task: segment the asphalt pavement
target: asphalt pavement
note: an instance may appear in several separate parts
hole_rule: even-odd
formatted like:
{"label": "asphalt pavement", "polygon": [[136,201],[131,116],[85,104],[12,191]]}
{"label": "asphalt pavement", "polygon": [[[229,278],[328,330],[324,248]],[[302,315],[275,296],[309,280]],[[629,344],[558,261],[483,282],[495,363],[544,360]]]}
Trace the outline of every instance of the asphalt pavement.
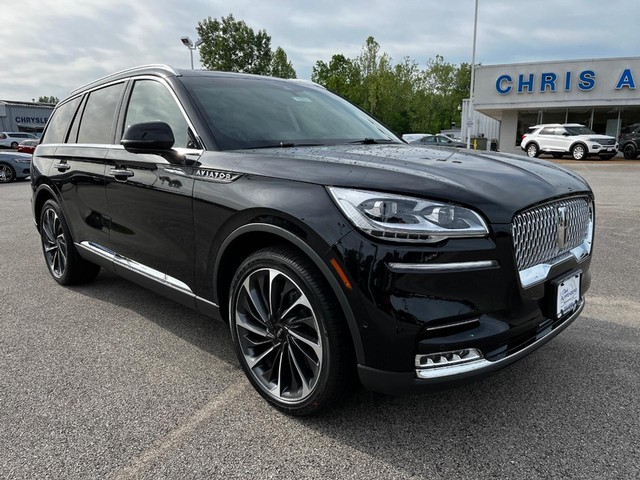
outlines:
{"label": "asphalt pavement", "polygon": [[339,408],[315,418],[290,418],[269,407],[249,385],[235,358],[226,326],[104,271],[88,286],[67,288],[56,285],[46,270],[30,211],[30,188],[27,181],[0,186],[0,478],[21,479],[149,478],[300,479],[489,479],[579,478],[584,479],[637,479],[640,475],[640,254],[640,162],[563,162],[591,182],[597,197],[597,219],[592,286],[583,315],[556,339],[504,371],[478,383],[438,393],[404,397],[383,397],[359,389]]}

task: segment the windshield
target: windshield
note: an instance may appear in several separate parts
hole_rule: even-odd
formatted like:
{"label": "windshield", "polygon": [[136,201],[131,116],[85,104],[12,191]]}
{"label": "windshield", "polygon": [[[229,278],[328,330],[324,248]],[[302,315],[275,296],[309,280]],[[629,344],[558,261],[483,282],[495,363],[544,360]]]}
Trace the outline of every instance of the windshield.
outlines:
{"label": "windshield", "polygon": [[213,77],[183,77],[182,80],[201,112],[205,116],[219,146],[222,150],[307,145],[328,145],[353,142],[376,143],[401,142],[393,133],[354,106],[337,96],[319,87],[307,86],[296,82],[244,77],[227,78]]}
{"label": "windshield", "polygon": [[567,126],[566,129],[569,133],[571,135],[591,135],[596,133],[592,130],[586,127],[582,126]]}

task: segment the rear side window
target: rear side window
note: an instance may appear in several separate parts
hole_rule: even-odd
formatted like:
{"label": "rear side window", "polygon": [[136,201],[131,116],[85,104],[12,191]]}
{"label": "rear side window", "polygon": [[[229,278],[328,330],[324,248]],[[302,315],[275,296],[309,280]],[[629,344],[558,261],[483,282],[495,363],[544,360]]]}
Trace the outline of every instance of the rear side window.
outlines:
{"label": "rear side window", "polygon": [[78,136],[78,143],[105,144],[111,144],[113,141],[113,129],[114,119],[123,89],[125,83],[121,83],[90,92],[81,120]]}
{"label": "rear side window", "polygon": [[42,144],[49,143],[64,143],[66,139],[66,135],[68,130],[69,125],[75,113],[80,101],[80,96],[59,106],[52,115],[42,139]]}

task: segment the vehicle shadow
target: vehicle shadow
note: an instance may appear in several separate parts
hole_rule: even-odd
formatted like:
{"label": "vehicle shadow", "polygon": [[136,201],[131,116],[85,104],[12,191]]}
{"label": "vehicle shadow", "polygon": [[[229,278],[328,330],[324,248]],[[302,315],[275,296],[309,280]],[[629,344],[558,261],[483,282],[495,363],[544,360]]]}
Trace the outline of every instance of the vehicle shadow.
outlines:
{"label": "vehicle shadow", "polygon": [[122,278],[111,272],[102,269],[94,282],[80,286],[66,287],[79,294],[116,305],[124,309],[133,311],[180,338],[189,342],[198,348],[235,367],[239,367],[233,348],[228,326],[224,322],[213,319],[189,308]]}

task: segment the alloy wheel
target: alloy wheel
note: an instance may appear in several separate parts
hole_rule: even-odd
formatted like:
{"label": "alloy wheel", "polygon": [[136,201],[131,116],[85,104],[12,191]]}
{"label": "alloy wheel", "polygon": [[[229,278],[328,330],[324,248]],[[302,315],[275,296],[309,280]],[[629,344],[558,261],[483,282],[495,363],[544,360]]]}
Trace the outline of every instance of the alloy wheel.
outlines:
{"label": "alloy wheel", "polygon": [[319,325],[316,314],[307,296],[296,282],[279,270],[272,268],[260,268],[249,273],[243,281],[235,298],[234,312],[235,318],[235,327],[241,352],[251,375],[265,393],[280,402],[294,405],[302,402],[312,394],[320,376],[323,359],[323,348]]}
{"label": "alloy wheel", "polygon": [[7,165],[0,165],[0,182],[3,183],[7,183],[12,181],[14,177],[14,173],[11,167]]}
{"label": "alloy wheel", "polygon": [[50,270],[53,276],[59,279],[64,275],[67,266],[68,248],[61,222],[57,214],[53,208],[47,208],[43,215],[42,230],[42,240],[45,257]]}

